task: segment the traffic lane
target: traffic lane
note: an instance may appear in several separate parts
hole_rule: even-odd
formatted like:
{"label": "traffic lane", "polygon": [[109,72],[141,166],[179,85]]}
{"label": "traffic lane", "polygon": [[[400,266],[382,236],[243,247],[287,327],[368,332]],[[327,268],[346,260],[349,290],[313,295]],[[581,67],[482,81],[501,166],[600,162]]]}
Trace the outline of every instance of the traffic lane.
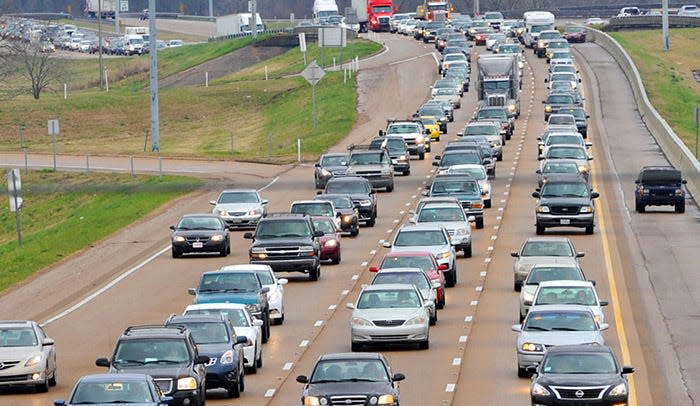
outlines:
{"label": "traffic lane", "polygon": [[[635,109],[632,92],[623,73],[618,69],[609,69],[618,65],[607,52],[597,45],[587,43],[575,48],[579,57],[586,62],[585,66],[595,70],[599,89],[610,89],[613,85],[625,83],[615,92],[600,92],[601,108],[606,114],[596,114],[598,131],[609,136],[604,137],[610,157],[611,170],[609,174],[619,186],[615,190],[619,204],[616,216],[624,226],[623,230],[628,236],[619,244],[626,244],[631,253],[628,266],[622,268],[629,285],[630,299],[635,307],[636,323],[652,327],[638,329],[646,350],[642,352],[649,371],[664,371],[664,374],[654,373],[654,378],[649,380],[655,404],[687,404],[698,390],[697,368],[700,362],[693,350],[700,327],[695,317],[700,289],[695,273],[697,222],[691,220],[699,217],[694,200],[686,198],[686,214],[676,214],[667,208],[649,208],[649,213],[639,214],[634,211],[634,182],[641,167],[645,165],[669,165]],[[631,106],[622,109],[616,106]]]}

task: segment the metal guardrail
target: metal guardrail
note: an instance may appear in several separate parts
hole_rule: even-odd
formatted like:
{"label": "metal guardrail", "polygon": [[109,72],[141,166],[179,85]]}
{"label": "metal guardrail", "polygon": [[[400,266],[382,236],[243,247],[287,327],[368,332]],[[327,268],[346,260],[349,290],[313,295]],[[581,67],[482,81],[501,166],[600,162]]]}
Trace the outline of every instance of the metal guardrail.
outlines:
{"label": "metal guardrail", "polygon": [[[662,24],[662,16],[655,14],[653,15],[630,16],[620,17],[614,17],[609,19],[609,23],[605,28],[606,31],[616,31],[622,29],[657,28],[661,28]],[[669,15],[669,28],[681,28],[700,27],[700,17]]]}
{"label": "metal guardrail", "polygon": [[684,177],[687,181],[686,189],[691,193],[697,205],[700,198],[700,163],[691,151],[675,133],[671,127],[655,109],[648,98],[640,75],[631,58],[622,47],[614,39],[604,32],[587,27],[587,39],[601,46],[611,54],[625,74],[631,86],[637,107],[645,124],[666,157],[673,166],[682,171]]}
{"label": "metal guardrail", "polygon": [[[250,33],[243,33],[233,34],[222,36],[214,36],[208,38],[208,42],[240,38],[252,36],[252,32]],[[258,31],[257,34],[272,34],[287,33],[289,30],[265,30],[261,31]]]}

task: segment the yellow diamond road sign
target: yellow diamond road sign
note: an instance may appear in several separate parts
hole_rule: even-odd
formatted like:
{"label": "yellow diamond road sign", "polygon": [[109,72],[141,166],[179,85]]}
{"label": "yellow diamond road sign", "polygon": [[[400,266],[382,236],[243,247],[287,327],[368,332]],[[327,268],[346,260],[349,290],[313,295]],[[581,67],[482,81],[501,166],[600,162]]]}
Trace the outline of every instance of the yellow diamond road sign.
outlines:
{"label": "yellow diamond road sign", "polygon": [[313,86],[314,86],[322,79],[326,72],[317,64],[315,60],[314,60],[302,71],[301,75]]}

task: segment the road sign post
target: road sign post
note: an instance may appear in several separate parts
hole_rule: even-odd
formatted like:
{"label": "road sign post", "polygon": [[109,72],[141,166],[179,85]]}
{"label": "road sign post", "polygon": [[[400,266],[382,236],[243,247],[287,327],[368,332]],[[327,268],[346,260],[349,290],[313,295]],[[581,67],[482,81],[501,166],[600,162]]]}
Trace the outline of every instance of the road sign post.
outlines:
{"label": "road sign post", "polygon": [[53,165],[53,170],[55,171],[57,170],[56,153],[56,137],[59,133],[59,122],[56,118],[52,120],[48,120],[48,133],[52,138]]}
{"label": "road sign post", "polygon": [[312,86],[312,118],[313,126],[316,127],[316,117],[315,94],[315,85],[322,79],[325,74],[325,72],[314,60],[303,70],[301,74]]}
{"label": "road sign post", "polygon": [[699,136],[700,116],[700,106],[695,108],[695,114],[696,134],[696,139],[695,152],[696,160],[699,156],[698,155],[698,140]]}
{"label": "road sign post", "polygon": [[21,181],[19,169],[12,169],[7,173],[10,210],[15,213],[17,233],[19,246],[23,246],[21,226],[20,212],[23,202],[21,195]]}

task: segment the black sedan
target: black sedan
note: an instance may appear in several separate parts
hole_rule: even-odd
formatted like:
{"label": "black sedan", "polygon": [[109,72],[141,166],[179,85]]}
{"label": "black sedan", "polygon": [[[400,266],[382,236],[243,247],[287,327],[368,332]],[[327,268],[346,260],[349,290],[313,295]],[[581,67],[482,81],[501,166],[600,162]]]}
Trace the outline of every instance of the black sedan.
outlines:
{"label": "black sedan", "polygon": [[348,153],[326,153],[321,156],[319,160],[315,165],[314,176],[314,181],[316,189],[321,189],[325,188],[327,182],[330,178],[344,176],[346,172],[349,155]]}
{"label": "black sedan", "polygon": [[334,206],[340,217],[340,225],[343,232],[349,232],[351,236],[357,236],[359,233],[359,212],[353,201],[352,197],[347,194],[320,194],[315,197],[316,200],[325,200],[332,201]]}
{"label": "black sedan", "polygon": [[607,346],[589,345],[577,345],[573,346],[555,346],[548,349],[541,363],[537,366],[528,367],[528,371],[535,373],[531,386],[531,405],[618,405],[627,404],[629,390],[626,375],[634,372],[634,368],[629,366],[620,366],[611,348]]}
{"label": "black sedan", "polygon": [[[307,405],[348,404],[390,405],[399,405],[399,395],[395,383],[406,378],[400,373],[393,374],[384,356],[378,353],[336,353],[322,355],[317,361],[310,377],[301,375],[296,378],[297,382],[305,384],[300,403]],[[357,401],[363,399],[362,404]]]}
{"label": "black sedan", "polygon": [[186,253],[197,253],[218,252],[220,256],[224,257],[230,253],[230,241],[227,224],[218,216],[211,214],[190,214],[182,217],[175,226],[170,227],[173,232],[171,237],[172,249],[172,257],[177,258]]}

